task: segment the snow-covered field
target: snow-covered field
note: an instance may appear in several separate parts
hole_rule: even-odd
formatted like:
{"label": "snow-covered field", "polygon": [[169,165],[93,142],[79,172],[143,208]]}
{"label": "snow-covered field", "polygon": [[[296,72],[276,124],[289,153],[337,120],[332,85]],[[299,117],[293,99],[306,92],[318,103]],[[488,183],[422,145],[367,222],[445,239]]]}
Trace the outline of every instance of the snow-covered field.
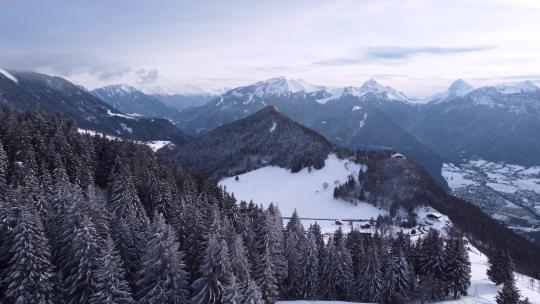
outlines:
{"label": "snow-covered field", "polygon": [[[333,197],[333,190],[335,186],[346,181],[349,175],[357,177],[361,166],[347,160],[341,160],[335,154],[330,154],[325,162],[325,166],[319,170],[310,171],[306,168],[296,173],[292,173],[288,170],[273,166],[268,166],[240,175],[237,182],[233,176],[219,181],[220,185],[226,187],[227,191],[233,193],[238,200],[251,201],[267,206],[272,202],[278,206],[283,216],[288,218],[296,208],[301,218],[333,219],[331,220],[317,220],[324,230],[331,231],[336,230],[335,219],[361,219],[368,220],[387,213],[386,211],[377,208],[372,205],[360,202],[356,206],[348,202]],[[304,226],[316,220],[303,220]]]}

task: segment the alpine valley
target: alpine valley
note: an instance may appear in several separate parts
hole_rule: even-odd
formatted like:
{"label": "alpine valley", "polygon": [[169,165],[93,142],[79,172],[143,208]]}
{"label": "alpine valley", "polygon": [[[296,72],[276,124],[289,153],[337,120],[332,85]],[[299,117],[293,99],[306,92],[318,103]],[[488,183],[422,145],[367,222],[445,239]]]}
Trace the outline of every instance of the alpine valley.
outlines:
{"label": "alpine valley", "polygon": [[459,79],[446,90],[422,102],[372,79],[359,86],[330,88],[295,79],[275,78],[228,90],[220,95],[146,93],[128,85],[112,85],[90,91],[59,77],[37,73],[0,69],[0,288],[0,303],[212,303],[305,303],[311,301],[400,304],[422,302],[457,303],[491,303],[510,298],[521,303],[540,303],[540,146],[540,137],[533,133],[540,129],[540,90],[531,82],[476,88]]}

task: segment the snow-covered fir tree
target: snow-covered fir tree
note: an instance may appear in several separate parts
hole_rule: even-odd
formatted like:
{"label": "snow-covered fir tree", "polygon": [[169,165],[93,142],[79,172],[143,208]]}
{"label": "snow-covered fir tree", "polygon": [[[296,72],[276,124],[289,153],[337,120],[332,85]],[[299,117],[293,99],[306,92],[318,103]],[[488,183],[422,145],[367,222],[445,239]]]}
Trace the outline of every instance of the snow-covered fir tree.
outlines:
{"label": "snow-covered fir tree", "polygon": [[274,303],[279,299],[278,283],[275,277],[274,265],[273,264],[270,252],[270,248],[267,244],[264,248],[259,248],[259,252],[256,259],[255,264],[254,262],[255,268],[253,275],[253,278],[259,287],[262,299],[267,303]]}
{"label": "snow-covered fir tree", "polygon": [[226,290],[232,282],[233,277],[228,252],[228,247],[225,241],[218,235],[217,231],[211,231],[208,237],[207,245],[199,272],[199,277],[192,285],[194,294],[192,303],[202,304],[206,303],[213,304],[223,303]]}
{"label": "snow-covered fir tree", "polygon": [[458,238],[448,240],[445,248],[447,263],[447,282],[446,287],[448,293],[452,294],[454,298],[458,298],[460,296],[465,296],[471,283],[470,281],[471,277],[471,265],[464,243],[463,238]]}
{"label": "snow-covered fir tree", "polygon": [[384,281],[382,267],[381,254],[377,246],[373,245],[368,249],[365,264],[360,272],[360,274],[356,280],[355,284],[357,295],[357,299],[368,302],[381,302],[384,285]]}
{"label": "snow-covered fir tree", "polygon": [[498,293],[496,297],[496,303],[499,304],[518,304],[520,300],[520,294],[513,281],[508,281],[503,284],[502,288]]}
{"label": "snow-covered fir tree", "polygon": [[16,212],[16,225],[9,234],[11,246],[8,252],[10,256],[3,280],[6,283],[5,298],[6,303],[38,303],[51,304],[60,302],[61,295],[57,294],[58,290],[57,286],[58,280],[54,267],[51,261],[51,257],[41,220],[37,213],[30,204],[24,203]]}
{"label": "snow-covered fir tree", "polygon": [[223,301],[224,304],[242,304],[243,302],[244,296],[242,292],[244,291],[239,285],[237,281],[236,277],[233,276],[233,277],[230,284],[226,287],[224,296]]}
{"label": "snow-covered fir tree", "polygon": [[514,281],[514,274],[513,272],[515,267],[511,258],[503,251],[497,251],[489,260],[490,266],[487,272],[488,277],[497,285],[501,285],[509,281]]}
{"label": "snow-covered fir tree", "polygon": [[303,278],[301,290],[302,290],[302,298],[304,299],[313,300],[318,298],[319,294],[320,283],[319,274],[319,253],[316,242],[316,238],[312,231],[307,236],[305,247],[304,245],[305,251],[303,254],[302,271],[302,276]]}
{"label": "snow-covered fir tree", "polygon": [[144,303],[148,304],[159,303],[187,303],[189,296],[188,274],[185,270],[182,252],[181,252],[174,233],[161,214],[154,216],[147,238],[144,255],[142,256],[140,268],[138,274],[137,289],[136,298],[138,303]]}
{"label": "snow-covered fir tree", "polygon": [[302,266],[301,262],[304,251],[305,237],[305,231],[295,209],[290,220],[287,224],[285,236],[285,250],[284,254],[287,261],[287,269],[288,274],[284,284],[286,288],[285,292],[286,292],[288,298],[295,299],[301,298],[302,292],[303,277],[302,274]]}
{"label": "snow-covered fir tree", "polygon": [[89,299],[93,297],[99,292],[97,283],[98,279],[99,259],[99,250],[96,233],[94,226],[90,219],[85,215],[83,215],[79,226],[74,230],[71,242],[70,260],[66,266],[65,288],[65,292],[67,303],[73,304],[80,303],[88,303]]}
{"label": "snow-covered fir tree", "polygon": [[93,304],[100,304],[104,303],[109,304],[130,304],[134,303],[130,288],[125,278],[125,272],[122,266],[121,260],[116,250],[113,242],[111,238],[108,238],[104,244],[104,246],[101,250],[98,260],[98,267],[96,275],[96,286],[97,292],[90,298],[88,303]]}
{"label": "snow-covered fir tree", "polygon": [[250,279],[247,283],[243,293],[244,293],[244,297],[242,300],[242,304],[261,304],[266,303],[263,299],[260,291],[258,286],[257,285],[254,281]]}

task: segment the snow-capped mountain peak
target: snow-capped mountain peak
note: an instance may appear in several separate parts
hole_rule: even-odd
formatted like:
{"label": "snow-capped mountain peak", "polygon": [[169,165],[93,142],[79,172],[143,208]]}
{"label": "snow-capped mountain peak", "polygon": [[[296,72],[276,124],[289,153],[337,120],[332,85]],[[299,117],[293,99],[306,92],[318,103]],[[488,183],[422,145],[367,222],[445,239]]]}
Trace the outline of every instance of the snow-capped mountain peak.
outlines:
{"label": "snow-capped mountain peak", "polygon": [[109,94],[114,95],[124,95],[131,94],[138,91],[137,89],[128,85],[124,84],[114,84],[116,85],[111,85],[103,87],[100,90]]}
{"label": "snow-capped mountain peak", "polygon": [[261,97],[272,95],[275,96],[283,96],[303,91],[307,93],[318,91],[324,89],[324,87],[311,84],[301,79],[287,79],[282,76],[280,77],[272,78],[267,80],[258,82],[253,85],[255,89],[254,95]]}
{"label": "snow-capped mountain peak", "polygon": [[524,81],[522,82],[511,84],[506,84],[498,85],[494,87],[497,91],[503,94],[514,94],[521,93],[534,92],[540,89],[531,81]]}
{"label": "snow-capped mountain peak", "polygon": [[362,90],[368,92],[377,92],[384,91],[385,87],[379,84],[375,79],[371,78],[363,83],[359,90]]}
{"label": "snow-capped mountain peak", "polygon": [[445,92],[439,93],[427,99],[427,102],[439,103],[456,97],[462,97],[475,90],[475,88],[471,85],[462,79],[458,79],[453,82]]}
{"label": "snow-capped mountain peak", "polygon": [[374,79],[369,79],[362,84],[359,88],[355,87],[347,87],[343,90],[343,94],[347,96],[347,94],[359,97],[363,96],[369,93],[372,93],[378,96],[391,100],[404,101],[408,101],[409,99],[404,93],[400,92],[393,88],[389,86],[384,86],[380,84]]}
{"label": "snow-capped mountain peak", "polygon": [[474,87],[462,79],[456,79],[450,86],[446,92],[448,96],[452,97],[457,96],[463,96],[473,91]]}

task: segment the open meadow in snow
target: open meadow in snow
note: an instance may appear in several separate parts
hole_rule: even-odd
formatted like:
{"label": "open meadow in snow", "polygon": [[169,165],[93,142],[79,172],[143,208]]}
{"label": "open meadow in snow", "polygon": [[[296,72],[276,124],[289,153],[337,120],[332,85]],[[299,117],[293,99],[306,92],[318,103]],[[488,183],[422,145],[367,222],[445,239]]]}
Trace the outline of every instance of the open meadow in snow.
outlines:
{"label": "open meadow in snow", "polygon": [[[220,181],[220,185],[226,187],[227,191],[234,194],[238,201],[243,200],[247,202],[251,200],[267,207],[271,202],[278,206],[283,216],[288,218],[296,208],[300,218],[313,218],[321,225],[324,230],[335,230],[334,219],[358,219],[367,220],[388,213],[370,204],[361,202],[355,205],[340,199],[334,199],[333,194],[334,187],[346,181],[350,175],[356,178],[360,170],[366,168],[347,160],[340,159],[334,154],[330,154],[326,160],[323,168],[318,170],[305,168],[295,174],[286,169],[274,166],[267,166],[238,176],[238,181],[233,177],[226,178]],[[315,220],[303,220],[304,225],[308,225]]]}

